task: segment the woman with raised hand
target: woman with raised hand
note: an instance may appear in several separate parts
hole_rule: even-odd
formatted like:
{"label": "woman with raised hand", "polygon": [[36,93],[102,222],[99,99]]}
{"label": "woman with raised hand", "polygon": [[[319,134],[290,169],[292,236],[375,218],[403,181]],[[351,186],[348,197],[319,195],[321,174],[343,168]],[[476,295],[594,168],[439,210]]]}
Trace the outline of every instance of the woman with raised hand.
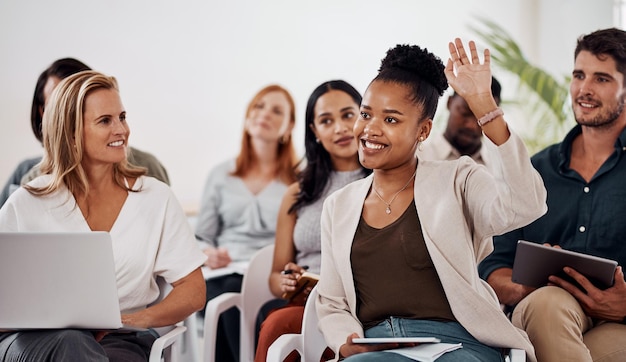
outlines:
{"label": "woman with raised hand", "polygon": [[[359,158],[362,165],[373,170],[372,176],[351,184],[330,196],[325,202],[322,217],[322,259],[317,306],[320,328],[337,358],[349,361],[408,361],[407,356],[379,351],[396,348],[398,344],[357,344],[352,339],[359,337],[435,337],[446,343],[462,343],[462,348],[444,354],[437,361],[502,361],[501,347],[525,349],[530,361],[535,361],[533,348],[525,334],[513,326],[501,310],[494,292],[477,274],[477,263],[492,250],[490,236],[503,233],[535,220],[546,211],[546,193],[541,179],[533,168],[521,139],[510,131],[492,95],[489,53],[485,51],[482,64],[472,41],[468,58],[460,39],[449,44],[451,58],[446,66],[433,54],[417,46],[399,45],[387,52],[378,73],[365,92],[354,131],[359,143]],[[486,169],[465,156],[453,161],[422,161],[415,156],[418,144],[429,136],[438,100],[447,87],[446,78],[455,91],[465,99],[477,117],[485,135],[496,145],[502,166],[503,180],[495,180]]]}
{"label": "woman with raised hand", "polygon": [[[223,162],[210,171],[203,193],[196,228],[196,236],[208,258],[205,264],[212,269],[224,268],[235,262],[248,262],[256,251],[274,242],[278,212],[281,200],[288,186],[296,180],[295,166],[297,161],[291,135],[295,122],[295,105],[291,94],[280,85],[270,85],[258,91],[247,107],[240,153],[236,159]],[[233,308],[221,314],[218,324],[216,351],[216,360],[221,362],[238,361],[240,332],[238,310]],[[225,292],[240,292],[243,275],[237,272],[227,274],[209,278],[206,282],[207,301]]]}
{"label": "woman with raised hand", "polygon": [[[305,270],[316,274],[320,273],[320,221],[323,202],[328,195],[353,181],[360,179],[371,172],[358,164],[357,145],[353,132],[353,127],[357,117],[361,98],[360,93],[348,83],[342,80],[333,80],[322,83],[314,90],[308,99],[305,117],[305,167],[299,175],[298,182],[292,184],[284,195],[279,213],[272,270],[269,280],[270,289],[276,297],[281,298],[285,293],[294,291],[297,281]],[[268,348],[280,335],[288,333],[297,333],[301,332],[305,298],[298,298],[291,301],[284,307],[273,311],[262,324],[259,336],[255,361],[265,362]],[[310,289],[303,292],[308,293]]]}

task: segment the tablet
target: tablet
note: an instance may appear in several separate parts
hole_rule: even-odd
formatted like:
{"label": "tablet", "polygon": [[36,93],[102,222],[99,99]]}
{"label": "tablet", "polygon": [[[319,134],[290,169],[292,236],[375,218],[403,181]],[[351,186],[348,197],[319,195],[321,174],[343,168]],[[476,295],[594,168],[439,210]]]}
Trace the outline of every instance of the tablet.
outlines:
{"label": "tablet", "polygon": [[395,343],[438,343],[441,341],[437,338],[433,337],[387,337],[383,338],[354,338],[352,341],[353,343],[366,344]]}
{"label": "tablet", "polygon": [[563,268],[567,266],[572,268],[584,275],[598,288],[605,289],[613,285],[614,274],[618,263],[612,260],[563,249],[556,248],[519,239],[515,256],[512,274],[513,282],[533,287],[541,287],[547,285],[549,275],[558,276],[580,287],[575,281],[563,272]]}

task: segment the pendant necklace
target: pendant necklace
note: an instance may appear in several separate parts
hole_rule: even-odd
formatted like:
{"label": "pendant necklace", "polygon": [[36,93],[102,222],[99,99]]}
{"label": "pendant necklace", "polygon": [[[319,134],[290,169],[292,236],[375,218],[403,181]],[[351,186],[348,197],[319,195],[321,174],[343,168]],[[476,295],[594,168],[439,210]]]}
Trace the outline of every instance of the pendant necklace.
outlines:
{"label": "pendant necklace", "polygon": [[388,214],[391,214],[391,210],[390,206],[398,195],[407,188],[412,179],[414,178],[416,174],[417,169],[412,175],[407,182],[399,191],[395,193],[389,202],[385,201],[380,194],[372,184],[372,188],[377,196],[386,206],[385,212]]}

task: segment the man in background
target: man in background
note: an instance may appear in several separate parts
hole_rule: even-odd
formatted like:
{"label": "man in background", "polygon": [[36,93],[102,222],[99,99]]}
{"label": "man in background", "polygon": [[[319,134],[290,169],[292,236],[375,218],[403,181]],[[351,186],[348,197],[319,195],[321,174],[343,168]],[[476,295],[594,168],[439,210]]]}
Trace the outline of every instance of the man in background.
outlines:
{"label": "man in background", "polygon": [[[481,128],[478,124],[476,118],[465,100],[455,92],[449,96],[447,103],[447,107],[449,114],[447,125],[444,133],[433,135],[423,142],[418,153],[419,158],[430,160],[453,160],[465,155],[470,157],[479,164],[483,164],[492,170],[494,162],[490,159],[488,150],[482,142],[483,135]],[[497,79],[492,77],[491,91],[498,105],[501,103],[501,86]]]}
{"label": "man in background", "polygon": [[[621,267],[626,264],[626,157],[626,114],[624,110],[626,95],[626,31],[611,28],[596,31],[579,38],[574,55],[574,66],[570,88],[572,107],[577,124],[565,137],[561,143],[550,146],[532,157],[532,164],[542,177],[547,191],[548,213],[525,227],[494,238],[494,251],[479,264],[479,273],[494,289],[501,303],[513,308],[512,323],[528,333],[539,361],[626,361],[626,284]],[[619,265],[614,276],[614,286],[604,290],[598,289],[584,276],[571,268],[564,268],[564,272],[579,284],[580,288],[562,278],[551,276],[549,285],[537,289],[512,282],[512,269],[517,243],[520,239],[559,246],[565,249],[616,260]]]}

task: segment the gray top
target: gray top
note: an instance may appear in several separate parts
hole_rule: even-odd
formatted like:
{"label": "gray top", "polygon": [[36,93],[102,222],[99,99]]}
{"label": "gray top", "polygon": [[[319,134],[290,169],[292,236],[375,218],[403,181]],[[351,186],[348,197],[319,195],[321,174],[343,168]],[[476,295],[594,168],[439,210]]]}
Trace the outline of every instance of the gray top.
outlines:
{"label": "gray top", "polygon": [[309,266],[309,271],[318,274],[320,273],[321,254],[321,231],[320,226],[323,203],[326,198],[335,191],[356,180],[361,179],[364,175],[362,169],[351,171],[333,171],[330,175],[329,180],[324,192],[320,198],[314,202],[299,209],[297,213],[297,219],[293,235],[296,252],[296,263],[301,266],[305,265]]}
{"label": "gray top", "polygon": [[255,252],[265,246],[274,243],[278,212],[282,198],[288,186],[278,180],[272,181],[260,192],[256,195],[250,192],[241,178],[230,175],[236,166],[233,159],[218,165],[210,172],[203,191],[196,227],[196,239],[209,245],[226,247],[233,261],[248,261]]}

